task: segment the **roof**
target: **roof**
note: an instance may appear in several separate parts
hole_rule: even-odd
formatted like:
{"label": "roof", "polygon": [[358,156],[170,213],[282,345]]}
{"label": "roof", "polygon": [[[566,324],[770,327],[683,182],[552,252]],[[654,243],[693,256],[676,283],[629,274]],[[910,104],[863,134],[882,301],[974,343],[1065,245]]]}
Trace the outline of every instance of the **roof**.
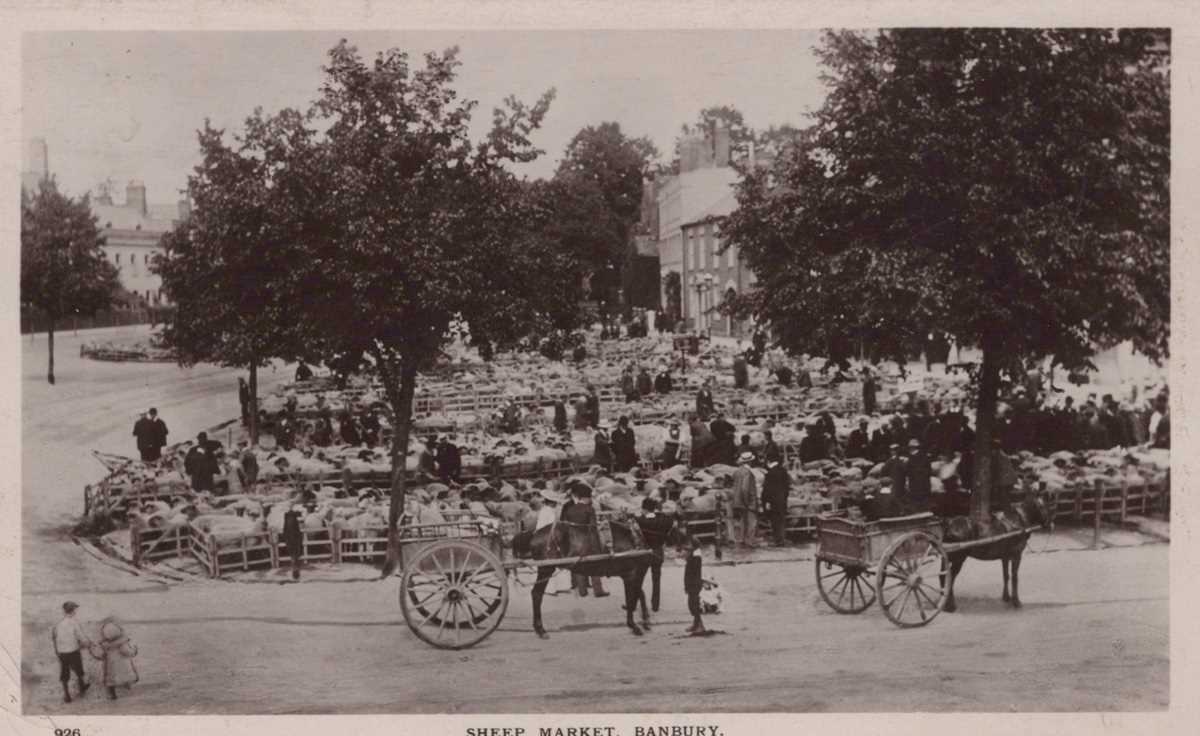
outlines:
{"label": "roof", "polygon": [[136,209],[124,206],[107,205],[92,203],[92,212],[97,218],[99,227],[118,230],[140,230],[155,233],[163,233],[171,230],[178,215],[178,207],[171,205],[150,205],[148,214],[144,215]]}
{"label": "roof", "polygon": [[704,223],[725,217],[733,211],[737,206],[736,196],[734,191],[730,190],[718,200],[689,221],[682,223],[681,228]]}

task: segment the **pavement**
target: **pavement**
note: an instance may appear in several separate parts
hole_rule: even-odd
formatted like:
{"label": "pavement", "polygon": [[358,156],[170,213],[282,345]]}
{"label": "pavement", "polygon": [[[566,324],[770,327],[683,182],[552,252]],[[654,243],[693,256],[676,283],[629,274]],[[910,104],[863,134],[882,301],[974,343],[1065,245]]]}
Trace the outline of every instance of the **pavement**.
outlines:
{"label": "pavement", "polygon": [[[819,598],[810,547],[730,552],[720,564],[707,559],[704,574],[721,584],[723,611],[705,619],[714,636],[689,638],[681,565],[672,559],[663,571],[663,606],[647,636],[635,637],[625,628],[620,596],[597,599],[564,594],[547,597],[544,607],[549,642],[533,636],[528,572],[509,585],[509,611],[497,631],[471,650],[437,650],[417,640],[401,617],[396,579],[378,580],[370,568],[337,578],[308,570],[301,584],[250,584],[136,574],[72,542],[66,530],[82,509],[82,487],[104,473],[87,451],[131,453],[133,420],[148,405],[158,406],[176,441],[237,412],[236,371],[208,365],[184,369],[162,364],[111,364],[80,360],[74,335],[56,339],[59,385],[46,385],[44,339],[22,340],[22,542],[20,696],[23,713],[52,715],[167,714],[736,712],[1155,711],[1169,705],[1169,546],[1149,529],[1104,528],[1100,549],[1092,550],[1091,529],[1059,527],[1053,534],[1035,533],[1020,572],[1021,610],[1001,602],[999,565],[969,560],[955,588],[960,609],[918,629],[898,629],[875,606],[859,615],[838,615]],[[47,635],[67,597],[79,602],[84,620],[118,616],[139,649],[140,683],[110,702],[95,688],[76,704],[62,704]],[[281,367],[262,371],[265,391],[291,374]],[[91,677],[99,677],[98,662],[88,660]],[[565,588],[561,574],[551,590]]]}

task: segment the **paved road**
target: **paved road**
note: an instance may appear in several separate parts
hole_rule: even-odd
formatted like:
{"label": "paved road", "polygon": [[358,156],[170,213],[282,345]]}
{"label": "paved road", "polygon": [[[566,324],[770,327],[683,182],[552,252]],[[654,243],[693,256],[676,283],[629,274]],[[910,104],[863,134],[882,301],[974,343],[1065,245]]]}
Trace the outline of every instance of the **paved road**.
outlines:
{"label": "paved road", "polygon": [[[508,616],[493,637],[466,653],[438,651],[419,643],[402,623],[396,599],[398,582],[306,582],[299,585],[197,582],[169,586],[126,574],[95,560],[63,537],[70,515],[81,510],[81,485],[99,477],[101,469],[85,450],[130,453],[132,423],[138,410],[155,403],[178,439],[237,411],[235,372],[212,367],[134,366],[82,362],[69,339],[60,339],[60,384],[52,389],[44,384],[44,338],[24,342],[23,689],[26,713],[151,714],[701,711],[1012,711],[1153,710],[1168,706],[1168,550],[1165,544],[1030,554],[1022,567],[1023,610],[1010,610],[999,602],[999,565],[969,561],[958,586],[960,613],[943,615],[924,629],[898,630],[876,608],[857,616],[837,616],[818,599],[810,562],[780,562],[709,568],[726,594],[726,610],[706,622],[721,633],[702,639],[681,636],[688,621],[679,566],[664,571],[664,607],[649,635],[636,639],[624,629],[617,596],[599,600],[556,596],[544,604],[551,641],[533,637],[527,589],[515,586]],[[56,670],[46,634],[66,596],[81,602],[85,619],[118,614],[140,647],[141,683],[114,705],[98,696],[69,706],[59,703]]]}

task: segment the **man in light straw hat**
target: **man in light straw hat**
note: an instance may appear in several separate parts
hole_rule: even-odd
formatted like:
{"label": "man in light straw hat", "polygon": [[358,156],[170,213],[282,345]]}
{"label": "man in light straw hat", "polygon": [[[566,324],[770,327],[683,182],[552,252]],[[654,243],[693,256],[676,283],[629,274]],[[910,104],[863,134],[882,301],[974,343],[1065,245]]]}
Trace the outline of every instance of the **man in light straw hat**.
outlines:
{"label": "man in light straw hat", "polygon": [[80,607],[74,601],[66,601],[62,606],[64,617],[52,630],[52,642],[60,664],[60,680],[63,692],[63,699],[65,703],[73,702],[69,690],[70,673],[74,671],[78,680],[80,698],[84,695],[90,686],[84,679],[81,651],[83,647],[90,647],[92,643],[84,633],[74,613]]}
{"label": "man in light straw hat", "polygon": [[754,454],[746,452],[737,457],[738,468],[733,475],[733,483],[731,503],[734,523],[734,540],[738,545],[755,546],[755,541],[757,522],[757,512],[759,503],[756,479],[750,468],[750,464],[754,462]]}

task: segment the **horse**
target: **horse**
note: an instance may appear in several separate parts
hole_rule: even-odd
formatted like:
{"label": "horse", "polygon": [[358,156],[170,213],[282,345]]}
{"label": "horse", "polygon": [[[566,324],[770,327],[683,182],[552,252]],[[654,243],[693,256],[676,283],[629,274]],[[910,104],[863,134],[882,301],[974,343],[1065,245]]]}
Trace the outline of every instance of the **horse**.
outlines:
{"label": "horse", "polygon": [[[543,626],[541,606],[545,591],[551,577],[559,567],[585,576],[620,577],[623,582],[628,629],[638,637],[651,626],[643,586],[651,559],[648,553],[644,556],[618,557],[560,565],[539,566],[537,579],[531,591],[534,631],[542,639],[549,638]],[[589,522],[573,522],[560,519],[535,531],[517,534],[512,544],[517,557],[526,556],[536,560],[576,557],[604,554],[594,513],[592,511]],[[636,518],[632,517],[609,520],[612,539],[612,552],[616,553],[648,549]],[[673,524],[666,543],[679,544],[680,537],[677,525]],[[634,622],[634,610],[640,603],[642,626]]]}
{"label": "horse", "polygon": [[[944,610],[951,613],[957,610],[954,589],[955,580],[968,557],[983,560],[998,560],[1002,561],[1003,581],[1002,599],[1016,609],[1021,607],[1018,588],[1018,575],[1023,552],[1035,526],[1052,530],[1055,504],[1052,497],[1029,491],[1022,502],[997,513],[990,519],[982,523],[965,515],[943,519],[943,542],[949,543],[973,541],[1024,530],[1024,533],[948,553],[951,566],[949,590]],[[1012,581],[1011,596],[1009,590],[1009,578],[1010,564]]]}

